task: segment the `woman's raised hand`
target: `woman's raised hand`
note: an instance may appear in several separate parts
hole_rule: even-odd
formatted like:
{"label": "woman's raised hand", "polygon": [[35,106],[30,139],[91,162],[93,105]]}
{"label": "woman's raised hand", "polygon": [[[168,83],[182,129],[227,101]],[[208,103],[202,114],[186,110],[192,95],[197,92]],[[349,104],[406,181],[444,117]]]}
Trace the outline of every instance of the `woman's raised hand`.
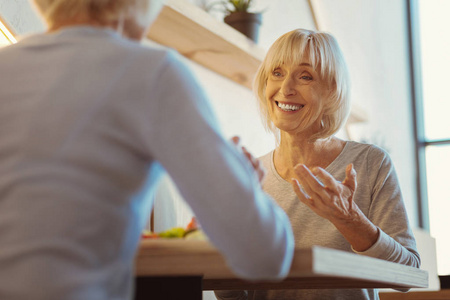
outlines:
{"label": "woman's raised hand", "polygon": [[240,138],[237,136],[235,136],[231,138],[231,140],[236,147],[243,153],[250,163],[255,171],[256,174],[260,183],[262,184],[266,174],[266,170],[265,169],[259,160],[252,155],[245,147],[240,145]]}
{"label": "woman's raised hand", "polygon": [[351,163],[346,167],[346,179],[342,182],[338,181],[331,175],[322,168],[316,167],[309,169],[304,164],[297,164],[294,169],[297,177],[292,179],[292,185],[299,199],[318,215],[329,220],[334,224],[337,222],[351,222],[358,214],[359,209],[353,201],[353,196],[357,186],[356,173]]}
{"label": "woman's raised hand", "polygon": [[292,180],[292,185],[299,199],[318,215],[330,221],[336,227],[352,246],[355,251],[365,251],[375,244],[379,235],[379,230],[361,211],[357,205],[352,199],[357,187],[356,174],[352,164],[349,164],[346,169],[346,179],[342,182],[338,181],[326,171],[321,168],[315,168],[309,169],[305,166],[300,164],[294,167],[297,178]]}

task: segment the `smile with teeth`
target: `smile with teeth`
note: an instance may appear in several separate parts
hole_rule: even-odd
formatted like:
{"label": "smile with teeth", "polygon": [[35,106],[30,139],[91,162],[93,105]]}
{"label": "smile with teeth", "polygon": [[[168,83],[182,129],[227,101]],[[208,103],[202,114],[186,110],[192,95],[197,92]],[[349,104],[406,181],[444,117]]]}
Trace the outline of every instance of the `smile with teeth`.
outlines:
{"label": "smile with teeth", "polygon": [[286,104],[276,101],[277,106],[282,110],[285,111],[289,112],[290,111],[297,111],[304,107],[304,105],[300,105]]}

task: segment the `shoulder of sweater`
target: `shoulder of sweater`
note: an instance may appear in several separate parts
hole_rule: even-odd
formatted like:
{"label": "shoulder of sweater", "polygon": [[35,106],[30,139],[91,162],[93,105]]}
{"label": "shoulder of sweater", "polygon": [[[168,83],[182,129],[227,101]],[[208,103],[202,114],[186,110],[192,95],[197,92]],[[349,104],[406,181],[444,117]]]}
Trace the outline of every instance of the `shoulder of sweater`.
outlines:
{"label": "shoulder of sweater", "polygon": [[257,159],[260,160],[260,161],[266,169],[269,169],[271,166],[272,159],[274,150],[272,150],[267,153],[263,155],[258,157]]}
{"label": "shoulder of sweater", "polygon": [[350,143],[348,150],[350,152],[366,153],[367,155],[371,157],[375,156],[380,157],[389,157],[389,155],[386,150],[385,150],[379,146],[373,144],[360,142],[351,141],[347,142]]}
{"label": "shoulder of sweater", "polygon": [[173,49],[165,47],[164,46],[149,42],[145,42],[139,43],[131,40],[123,39],[122,46],[129,49],[129,50],[134,52],[134,53],[143,57],[150,58],[157,58],[159,62],[170,61],[177,61],[181,60],[180,55]]}
{"label": "shoulder of sweater", "polygon": [[274,150],[272,150],[270,151],[265,154],[258,157],[258,159],[262,160],[266,160],[270,158],[271,156],[272,158],[272,154]]}

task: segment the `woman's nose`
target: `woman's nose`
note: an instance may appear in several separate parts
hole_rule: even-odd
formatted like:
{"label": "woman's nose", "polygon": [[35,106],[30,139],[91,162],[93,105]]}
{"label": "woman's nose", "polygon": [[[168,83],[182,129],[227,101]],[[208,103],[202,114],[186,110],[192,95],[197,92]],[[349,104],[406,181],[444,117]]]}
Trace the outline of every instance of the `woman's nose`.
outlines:
{"label": "woman's nose", "polygon": [[295,84],[294,80],[290,77],[286,77],[283,81],[280,89],[281,93],[285,96],[291,96],[296,94],[295,85]]}

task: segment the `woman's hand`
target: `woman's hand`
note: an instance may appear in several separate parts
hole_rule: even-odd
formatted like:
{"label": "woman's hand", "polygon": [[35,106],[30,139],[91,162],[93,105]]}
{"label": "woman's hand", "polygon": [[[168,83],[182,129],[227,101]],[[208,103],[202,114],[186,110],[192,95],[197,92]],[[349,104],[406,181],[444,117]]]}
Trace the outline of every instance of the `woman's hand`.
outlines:
{"label": "woman's hand", "polygon": [[333,223],[341,221],[351,221],[354,217],[357,206],[353,201],[353,195],[356,190],[357,185],[356,178],[356,172],[350,163],[346,169],[346,177],[344,181],[340,182],[322,168],[316,167],[310,170],[304,164],[298,164],[294,169],[298,179],[293,179],[292,184],[298,198],[320,216],[329,220]]}
{"label": "woman's hand", "polygon": [[357,187],[356,174],[352,164],[349,164],[346,169],[346,177],[344,181],[340,182],[322,168],[315,167],[311,170],[302,164],[298,164],[294,169],[298,179],[292,179],[292,185],[299,199],[318,215],[330,221],[343,235],[356,251],[364,251],[368,249],[377,241],[379,233],[377,228],[361,211],[357,205],[352,199]]}
{"label": "woman's hand", "polygon": [[259,160],[252,155],[245,147],[240,145],[240,138],[237,136],[235,136],[231,138],[231,140],[236,147],[243,153],[250,163],[255,171],[256,174],[261,185],[265,177],[266,171]]}

